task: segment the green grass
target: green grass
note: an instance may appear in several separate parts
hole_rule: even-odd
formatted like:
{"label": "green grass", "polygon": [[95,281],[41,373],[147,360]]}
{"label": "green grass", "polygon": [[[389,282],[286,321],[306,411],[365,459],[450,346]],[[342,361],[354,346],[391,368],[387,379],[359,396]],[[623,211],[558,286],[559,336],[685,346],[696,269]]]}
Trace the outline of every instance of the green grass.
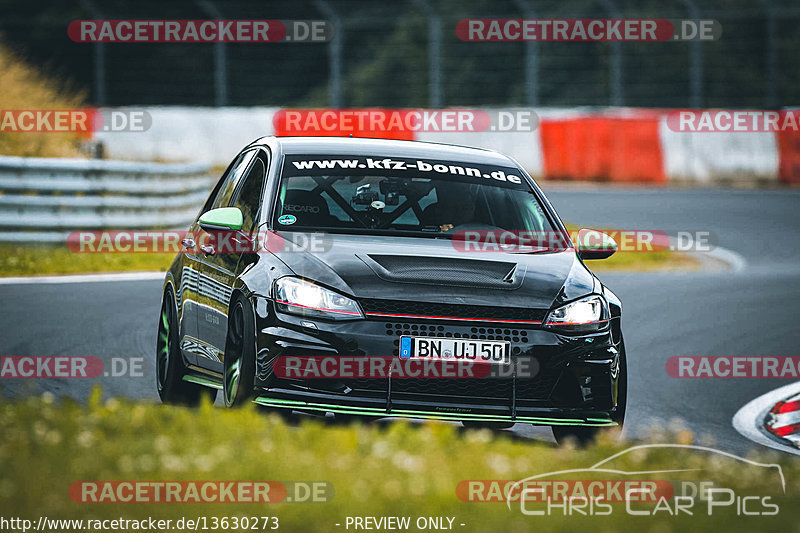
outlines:
{"label": "green grass", "polygon": [[[166,271],[175,256],[171,253],[74,253],[64,245],[29,245],[1,244],[0,249],[0,276],[18,276],[89,273],[100,272],[149,271]],[[618,252],[608,259],[589,262],[589,266],[595,271],[642,271],[665,270],[695,270],[700,266],[696,260],[685,254],[666,251],[656,252]]]}
{"label": "green grass", "polygon": [[[104,402],[96,389],[86,405],[39,396],[0,405],[0,506],[3,516],[15,516],[35,520],[42,515],[52,518],[161,518],[174,520],[182,516],[278,516],[282,531],[344,531],[345,516],[455,516],[457,531],[526,531],[541,530],[630,531],[758,530],[767,531],[796,530],[797,497],[800,490],[800,461],[771,453],[752,458],[782,464],[788,490],[784,496],[773,472],[703,453],[674,449],[639,450],[614,463],[621,469],[638,471],[677,468],[705,468],[682,477],[714,481],[720,486],[734,488],[738,494],[768,495],[781,507],[777,517],[738,517],[734,508],[721,510],[708,517],[703,506],[696,507],[694,516],[635,517],[626,515],[624,504],[614,504],[612,516],[524,516],[515,505],[509,511],[503,503],[472,503],[460,501],[455,492],[459,481],[479,479],[517,479],[562,469],[587,467],[629,446],[604,438],[588,449],[561,448],[526,440],[513,440],[508,433],[485,430],[462,430],[451,424],[391,422],[387,424],[343,426],[308,418],[295,427],[273,414],[267,415],[252,408],[235,411],[204,405],[196,410],[113,399]],[[86,504],[73,502],[67,494],[72,482],[91,480],[195,480],[324,481],[333,484],[334,498],[328,503],[223,504]],[[654,433],[653,440],[690,442],[693,437],[686,430],[671,437]],[[665,474],[660,479],[679,479],[678,474]]]}
{"label": "green grass", "polygon": [[[664,250],[656,251],[618,251],[609,258],[601,260],[593,260],[586,262],[593,271],[601,272],[628,271],[642,271],[687,270],[696,270],[700,269],[700,263],[688,254]],[[581,227],[568,224],[566,226],[574,242]],[[598,229],[612,234],[613,230]]]}
{"label": "green grass", "polygon": [[670,251],[654,251],[652,252],[617,252],[607,259],[587,261],[587,265],[594,271],[602,272],[609,271],[651,271],[674,270],[696,270],[700,268],[699,262],[687,254]]}
{"label": "green grass", "polygon": [[2,244],[0,248],[0,276],[21,276],[59,274],[72,274],[102,272],[145,271],[166,271],[176,255],[171,253],[74,253],[64,245],[24,245]]}

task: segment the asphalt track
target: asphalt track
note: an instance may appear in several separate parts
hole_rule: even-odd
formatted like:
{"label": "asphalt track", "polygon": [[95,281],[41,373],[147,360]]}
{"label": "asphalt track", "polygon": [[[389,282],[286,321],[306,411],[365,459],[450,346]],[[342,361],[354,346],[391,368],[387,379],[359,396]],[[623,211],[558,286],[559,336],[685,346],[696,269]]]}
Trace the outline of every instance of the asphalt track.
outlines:
{"label": "asphalt track", "polygon": [[[677,418],[698,434],[711,435],[717,447],[740,454],[758,445],[740,435],[730,423],[738,409],[756,397],[791,381],[762,379],[672,379],[665,371],[666,360],[674,355],[741,356],[768,355],[800,355],[797,345],[798,319],[800,307],[800,190],[685,190],[576,188],[551,190],[546,193],[563,219],[584,226],[668,231],[711,231],[719,245],[743,255],[747,266],[738,272],[721,271],[601,274],[601,279],[624,301],[623,328],[627,346],[630,386],[626,433],[633,438],[646,438],[653,427],[667,428]],[[155,401],[153,357],[161,282],[154,280],[118,280],[109,282],[0,285],[0,309],[3,319],[0,342],[1,355],[90,355],[104,358],[144,358],[143,377],[106,377],[95,380],[3,380],[0,385],[4,397],[18,397],[47,391],[84,400],[94,382],[101,382],[107,395]],[[551,441],[550,430],[518,424],[512,431],[521,436]]]}

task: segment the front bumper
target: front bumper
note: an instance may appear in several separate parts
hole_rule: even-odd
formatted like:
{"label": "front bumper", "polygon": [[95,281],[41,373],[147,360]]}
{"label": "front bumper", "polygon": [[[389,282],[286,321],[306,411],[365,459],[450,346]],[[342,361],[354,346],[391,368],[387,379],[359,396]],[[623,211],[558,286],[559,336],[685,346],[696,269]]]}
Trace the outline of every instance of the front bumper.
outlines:
{"label": "front bumper", "polygon": [[[566,335],[528,324],[399,318],[372,319],[338,322],[304,318],[278,312],[270,300],[259,300],[257,308],[257,404],[314,412],[330,412],[364,416],[483,421],[509,421],[545,425],[612,426],[619,382],[619,318],[615,318],[604,331],[585,335]],[[346,356],[350,357],[397,356],[400,335],[413,335],[505,340],[510,342],[512,363],[522,358],[533,360],[538,370],[531,378],[519,376],[463,379],[451,378],[391,378],[284,379],[275,375],[272,366],[276,358],[282,356]]]}

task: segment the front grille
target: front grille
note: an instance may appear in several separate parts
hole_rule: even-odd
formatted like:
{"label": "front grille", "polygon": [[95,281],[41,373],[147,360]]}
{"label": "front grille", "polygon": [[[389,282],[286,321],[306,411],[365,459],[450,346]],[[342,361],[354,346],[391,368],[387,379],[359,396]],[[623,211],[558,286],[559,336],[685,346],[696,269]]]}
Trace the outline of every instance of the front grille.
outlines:
{"label": "front grille", "polygon": [[[512,395],[512,379],[495,378],[473,379],[441,378],[424,379],[405,378],[392,380],[392,394],[408,394],[439,400],[455,397],[464,398],[477,398],[510,405]],[[528,330],[512,328],[486,327],[455,328],[439,325],[416,324],[404,322],[385,322],[386,335],[393,337],[393,356],[399,356],[399,337],[404,336],[423,336],[463,338],[504,341],[511,343],[511,353],[512,357],[521,353],[520,345],[529,344]],[[561,374],[561,367],[547,368],[541,367],[540,373],[533,378],[517,379],[517,399],[536,400],[547,399]]]}
{"label": "front grille", "polygon": [[533,322],[543,322],[547,310],[507,307],[468,305],[441,303],[434,303],[373,299],[362,299],[360,302],[366,314],[403,315],[434,317],[446,317],[472,319],[477,320],[481,319],[490,320],[515,320]]}
{"label": "front grille", "polygon": [[549,398],[562,373],[562,369],[557,368],[551,369],[542,369],[538,375],[532,378],[521,378],[517,379],[517,387],[516,396],[518,400],[544,400]]}
{"label": "front grille", "polygon": [[529,340],[527,331],[513,328],[496,328],[472,327],[468,331],[458,332],[441,325],[434,325],[386,322],[385,326],[387,335],[396,337],[393,343],[393,355],[398,356],[399,336],[422,336],[464,338],[505,341],[512,343],[512,355],[519,353],[521,348],[513,345],[519,343],[527,344]]}
{"label": "front grille", "polygon": [[355,378],[344,380],[345,385],[356,391],[382,393],[388,393],[388,378],[363,378],[359,379]]}
{"label": "front grille", "polygon": [[[495,401],[505,404],[510,405],[512,396],[513,380],[501,378],[467,379],[444,378],[436,379],[406,379],[392,379],[392,394],[410,394],[430,397],[442,401],[451,401],[452,399],[465,400],[472,398]],[[553,369],[541,372],[533,378],[517,378],[516,399],[521,400],[544,400],[548,399],[561,374],[561,370]]]}
{"label": "front grille", "polygon": [[467,400],[471,398],[479,398],[489,400],[499,400],[505,404],[510,404],[512,393],[512,379],[458,379],[454,378],[426,379],[408,379],[397,379],[392,381],[392,393],[402,394],[429,395],[454,399]]}

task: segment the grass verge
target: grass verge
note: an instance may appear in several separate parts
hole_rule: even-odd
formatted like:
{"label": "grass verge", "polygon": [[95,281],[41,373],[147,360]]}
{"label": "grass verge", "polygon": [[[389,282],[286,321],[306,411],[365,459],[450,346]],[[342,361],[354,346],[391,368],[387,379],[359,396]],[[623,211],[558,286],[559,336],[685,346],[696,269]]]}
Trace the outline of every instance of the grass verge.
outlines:
{"label": "grass verge", "polygon": [[[608,259],[587,261],[589,266],[593,271],[601,272],[630,271],[644,272],[655,271],[692,271],[700,269],[701,265],[699,261],[688,254],[666,250],[644,251],[618,251]],[[577,240],[577,233],[582,228],[568,224],[566,226],[574,242]],[[598,229],[613,236],[617,232],[607,229]]]}
{"label": "grass verge", "polygon": [[678,270],[685,271],[692,271],[700,269],[699,261],[687,254],[671,251],[633,252],[618,251],[608,259],[587,261],[587,263],[591,270],[599,272],[630,271],[644,272]]}
{"label": "grass verge", "polygon": [[19,276],[92,273],[99,272],[166,271],[176,255],[171,253],[74,253],[64,245],[26,245],[4,244],[0,246],[0,276]]}
{"label": "grass verge", "polygon": [[[166,271],[174,258],[172,253],[73,253],[64,245],[31,245],[1,244],[0,249],[0,276],[18,276],[135,271]],[[652,252],[617,252],[608,259],[589,262],[590,269],[598,272],[621,271],[697,270],[700,266],[697,260],[686,254],[669,251],[656,251]]]}
{"label": "grass verge", "polygon": [[[681,468],[691,472],[661,474],[661,479],[713,480],[716,486],[734,489],[736,496],[767,496],[780,510],[775,516],[742,516],[735,505],[715,508],[709,517],[705,503],[696,503],[692,515],[675,516],[663,511],[655,516],[631,516],[623,503],[613,504],[610,516],[568,516],[556,509],[548,516],[524,516],[515,504],[510,511],[504,503],[464,502],[455,494],[462,480],[514,480],[557,470],[586,468],[628,447],[605,437],[587,449],[558,448],[528,440],[513,440],[509,433],[484,430],[462,430],[451,424],[394,422],[382,425],[339,426],[312,419],[291,427],[275,415],[267,415],[254,409],[226,410],[206,404],[196,410],[113,399],[104,402],[96,388],[86,405],[39,396],[0,405],[0,508],[12,515],[35,521],[42,515],[52,518],[159,518],[243,516],[277,516],[283,531],[342,531],[347,516],[453,516],[456,531],[527,531],[543,528],[556,531],[617,531],[625,527],[636,531],[739,530],[795,530],[800,462],[769,452],[749,458],[781,465],[787,484],[785,495],[774,471],[705,453],[660,448],[639,450],[615,460],[614,468],[637,472]],[[209,504],[75,503],[67,493],[72,482],[101,480],[153,481],[226,480],[275,481],[325,481],[333,486],[333,499],[326,503]],[[762,501],[749,500],[748,511],[764,510]],[[653,504],[636,503],[632,508],[653,512]],[[568,479],[587,479],[586,474],[572,473]],[[671,440],[662,434],[653,439]],[[685,432],[678,438],[692,440]],[[599,479],[614,478],[606,472]]]}

